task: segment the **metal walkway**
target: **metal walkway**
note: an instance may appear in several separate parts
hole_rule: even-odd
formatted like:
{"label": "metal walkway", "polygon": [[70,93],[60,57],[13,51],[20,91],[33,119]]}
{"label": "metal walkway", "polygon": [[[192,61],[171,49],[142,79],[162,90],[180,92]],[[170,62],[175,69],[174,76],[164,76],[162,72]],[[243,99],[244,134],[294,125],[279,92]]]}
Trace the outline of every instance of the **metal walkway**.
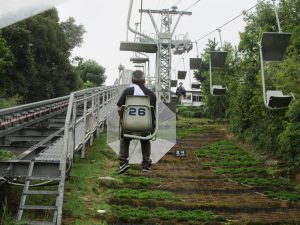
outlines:
{"label": "metal walkway", "polygon": [[[6,109],[0,110],[0,139],[1,149],[9,150],[13,152],[17,149],[24,149],[12,160],[0,161],[0,177],[9,180],[16,178],[25,177],[25,182],[17,218],[17,222],[22,222],[24,212],[35,210],[51,212],[53,213],[52,221],[34,221],[34,218],[30,218],[28,224],[49,224],[60,225],[62,220],[62,211],[65,179],[72,168],[73,158],[74,153],[78,151],[82,157],[84,157],[86,144],[92,144],[95,135],[99,134],[103,129],[107,114],[111,111],[115,109],[116,101],[125,86],[111,86],[109,87],[101,87],[74,92],[69,96],[39,102]],[[52,196],[55,198],[55,205],[30,205],[27,200],[31,195]],[[57,191],[44,191],[31,189],[32,182],[37,180],[49,182],[54,181],[58,182]],[[14,147],[15,142],[24,144],[24,148],[20,148]]]}

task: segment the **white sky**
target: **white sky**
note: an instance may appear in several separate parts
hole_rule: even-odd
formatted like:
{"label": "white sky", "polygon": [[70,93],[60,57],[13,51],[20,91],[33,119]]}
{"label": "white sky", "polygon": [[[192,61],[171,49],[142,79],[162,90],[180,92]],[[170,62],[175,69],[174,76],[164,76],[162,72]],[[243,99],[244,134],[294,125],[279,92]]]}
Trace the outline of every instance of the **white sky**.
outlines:
{"label": "white sky", "polygon": [[[101,0],[71,0],[57,6],[61,20],[65,20],[71,16],[75,18],[77,24],[83,24],[87,32],[84,36],[84,43],[82,47],[74,49],[73,56],[80,56],[86,59],[91,59],[95,60],[101,65],[105,67],[107,76],[106,85],[112,85],[118,76],[118,68],[119,64],[123,64],[126,69],[134,69],[134,65],[128,60],[134,55],[130,52],[119,51],[120,41],[126,41],[126,24],[129,5],[129,0],[111,0],[107,1]],[[191,9],[192,16],[183,16],[175,33],[180,34],[188,33],[189,38],[193,41],[210,32],[239,14],[243,11],[257,4],[257,0],[202,0]],[[222,39],[235,45],[239,43],[239,31],[242,31],[244,26],[243,18],[241,17],[222,29]],[[176,0],[143,0],[143,9],[156,9],[169,8],[178,1]],[[151,23],[148,14],[144,14],[142,21],[142,31],[147,34],[154,33],[153,27]],[[140,0],[134,0],[131,23],[133,28],[135,22],[139,22],[139,16]],[[181,56],[175,56],[172,58],[173,66],[178,64],[177,68],[173,68],[172,78],[175,79],[175,70],[183,70],[183,63],[178,63]],[[195,0],[182,0],[178,5],[178,10],[184,10],[197,1]],[[198,42],[198,46],[201,53],[209,38],[219,37],[216,31],[214,34]],[[188,57],[196,57],[196,47],[185,56],[185,66],[187,71],[189,68]],[[154,74],[154,67],[155,61],[153,53],[150,60],[151,68],[151,74]],[[189,88],[189,78],[183,84]]]}

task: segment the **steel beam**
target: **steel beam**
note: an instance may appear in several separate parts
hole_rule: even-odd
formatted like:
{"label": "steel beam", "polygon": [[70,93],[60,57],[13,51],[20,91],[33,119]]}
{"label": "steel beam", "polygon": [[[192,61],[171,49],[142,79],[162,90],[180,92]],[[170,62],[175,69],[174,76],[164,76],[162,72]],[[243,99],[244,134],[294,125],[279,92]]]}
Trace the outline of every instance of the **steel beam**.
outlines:
{"label": "steel beam", "polygon": [[[9,161],[0,161],[0,176],[13,178],[20,177],[26,177],[29,165],[31,161],[29,160],[11,160]],[[35,162],[35,166],[34,167],[32,176],[35,177],[46,177],[50,179],[52,178],[56,178],[60,176],[59,165],[59,161],[57,162]]]}

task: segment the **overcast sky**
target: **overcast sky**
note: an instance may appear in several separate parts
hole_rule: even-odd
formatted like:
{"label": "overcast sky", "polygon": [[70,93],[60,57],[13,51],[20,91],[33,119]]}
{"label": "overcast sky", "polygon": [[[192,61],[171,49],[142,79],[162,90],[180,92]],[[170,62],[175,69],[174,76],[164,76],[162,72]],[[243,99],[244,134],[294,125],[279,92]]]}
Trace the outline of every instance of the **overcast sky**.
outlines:
{"label": "overcast sky", "polygon": [[[77,23],[84,25],[87,32],[84,36],[84,43],[81,48],[74,49],[73,56],[80,56],[86,59],[93,59],[106,68],[106,73],[107,77],[106,84],[109,85],[113,84],[118,75],[118,65],[122,64],[128,69],[134,69],[133,65],[129,60],[133,53],[127,52],[119,51],[120,41],[126,41],[126,26],[129,4],[130,0],[111,0],[107,1],[101,0],[70,0],[58,6],[57,6],[61,20],[65,20],[70,16],[74,17]],[[244,10],[254,6],[258,0],[202,0],[190,9],[192,16],[183,16],[175,33],[177,35],[187,33],[190,40],[194,41],[206,34],[214,30],[239,14]],[[241,17],[222,29],[222,39],[235,45],[239,43],[239,32],[243,30],[244,25],[243,18]],[[143,0],[143,9],[162,9],[169,8],[179,0]],[[153,27],[147,14],[144,14],[142,18],[142,31],[147,34],[154,33]],[[134,22],[139,22],[140,18],[138,10],[141,6],[141,0],[134,0],[131,23],[134,28]],[[172,59],[173,68],[172,75],[175,80],[175,70],[183,70],[184,66],[182,62],[178,63],[180,60],[180,56],[174,56]],[[184,10],[196,2],[196,0],[183,0],[177,5],[179,10]],[[198,42],[198,46],[201,53],[209,38],[218,38],[218,33],[217,32]],[[188,71],[189,68],[188,57],[196,57],[196,47],[185,56],[185,66]],[[154,56],[152,53],[151,60],[151,64],[154,65]],[[151,67],[151,73],[154,74],[154,67]],[[188,87],[189,79],[184,84]]]}

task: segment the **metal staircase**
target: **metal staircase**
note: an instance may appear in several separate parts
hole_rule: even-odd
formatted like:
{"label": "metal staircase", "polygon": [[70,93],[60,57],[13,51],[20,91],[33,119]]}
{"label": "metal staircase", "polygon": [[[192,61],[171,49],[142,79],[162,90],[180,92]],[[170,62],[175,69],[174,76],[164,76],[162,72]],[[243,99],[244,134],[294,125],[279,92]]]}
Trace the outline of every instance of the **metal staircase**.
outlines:
{"label": "metal staircase", "polygon": [[[41,177],[37,177],[33,175],[33,173],[35,161],[31,161],[31,162],[28,168],[27,175],[21,199],[17,217],[17,223],[18,223],[22,222],[23,214],[24,214],[24,210],[29,210],[50,211],[54,214],[53,215],[52,221],[28,221],[27,224],[33,225],[37,224],[42,225],[55,225],[57,220],[57,215],[59,207],[58,202],[59,195],[59,191],[41,190],[32,190],[30,189],[32,180],[33,181],[39,180],[47,180],[51,179],[53,181],[59,181],[59,186],[65,181],[60,178],[61,177],[54,178],[50,178],[45,176]],[[29,196],[38,195],[42,197],[43,196],[52,196],[57,199],[55,199],[55,205],[31,205],[26,203],[29,197]]]}
{"label": "metal staircase", "polygon": [[[0,161],[0,176],[10,179],[24,177],[25,181],[17,216],[16,222],[20,224],[61,225],[62,221],[63,201],[65,180],[71,170],[73,161],[73,154],[78,151],[83,158],[86,144],[92,144],[94,136],[102,131],[106,119],[111,110],[115,110],[116,100],[126,86],[115,86],[94,88],[71,93],[67,102],[64,97],[62,110],[66,111],[64,127],[59,129],[52,129],[54,132],[47,133],[47,137],[32,146],[19,155],[16,160],[12,160]],[[18,134],[22,134],[21,129],[29,129],[23,121],[20,126],[4,126],[0,123],[2,137],[6,138],[7,135],[14,134],[12,129],[15,129]],[[36,103],[33,104],[0,111],[0,115],[13,115],[17,111],[28,110],[38,107]],[[39,187],[50,182],[58,182],[56,189],[52,188]],[[38,122],[44,119],[49,119],[49,113],[39,115]],[[52,100],[48,100],[47,104],[53,104]],[[38,106],[46,103],[40,102]],[[34,127],[30,127],[31,131]]]}

